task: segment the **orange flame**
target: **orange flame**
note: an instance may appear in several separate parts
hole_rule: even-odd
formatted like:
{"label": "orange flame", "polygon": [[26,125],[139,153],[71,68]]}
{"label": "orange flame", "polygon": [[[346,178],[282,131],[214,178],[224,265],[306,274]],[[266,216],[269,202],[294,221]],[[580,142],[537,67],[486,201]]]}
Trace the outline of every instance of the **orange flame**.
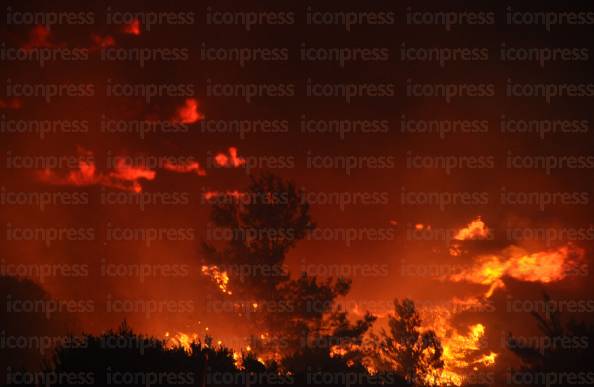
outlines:
{"label": "orange flame", "polygon": [[465,228],[460,229],[453,239],[458,240],[483,239],[488,238],[490,234],[490,230],[486,226],[479,216],[478,218],[469,223]]}
{"label": "orange flame", "polygon": [[[191,353],[192,349],[192,344],[199,343],[199,334],[195,332],[190,333],[178,332],[173,335],[166,331],[164,335],[165,347],[170,349],[181,348],[186,352]],[[238,350],[228,347],[232,352],[232,356],[235,366],[240,370],[245,369],[244,364],[244,359],[245,355],[253,351],[250,345],[246,345],[246,346]],[[201,343],[203,347],[210,347],[214,339],[208,336],[205,336],[205,341]],[[277,361],[280,361],[280,355],[275,353],[273,354],[269,354],[268,357]],[[265,365],[265,358],[262,356],[258,356],[256,360]],[[218,339],[216,342],[216,346],[221,347],[223,346],[223,340]],[[209,331],[209,327],[204,327],[205,332]]]}
{"label": "orange flame", "polygon": [[490,255],[478,257],[477,261],[473,267],[456,274],[449,276],[449,280],[456,282],[464,281],[489,286],[486,297],[490,297],[495,289],[504,287],[503,277],[507,276],[521,281],[548,283],[563,280],[583,261],[584,253],[583,249],[570,246],[564,246],[554,249],[530,254],[518,247],[512,246],[506,250],[504,256]]}
{"label": "orange flame", "polygon": [[165,344],[166,348],[175,348],[179,347],[184,349],[187,353],[191,352],[191,344],[196,342],[198,339],[198,334],[196,333],[186,334],[188,333],[179,332],[173,336],[169,332],[165,332]]}
{"label": "orange flame", "polygon": [[216,265],[212,265],[208,266],[204,265],[201,268],[202,273],[207,276],[211,278],[217,285],[220,291],[224,294],[232,295],[232,292],[228,289],[229,281],[229,277],[226,271],[221,271]]}
{"label": "orange flame", "polygon": [[[450,324],[455,313],[445,307],[433,307],[424,311],[423,321],[427,324],[424,328],[433,330],[439,338],[442,345],[444,366],[441,370],[435,370],[428,378],[428,382],[436,381],[438,385],[454,385],[459,386],[463,384],[465,379],[472,371],[476,371],[481,367],[490,367],[494,365],[497,354],[493,352],[484,353],[486,328],[484,324],[478,323],[469,326],[467,333],[462,333]],[[477,299],[459,300],[461,308],[477,306],[481,301]]]}

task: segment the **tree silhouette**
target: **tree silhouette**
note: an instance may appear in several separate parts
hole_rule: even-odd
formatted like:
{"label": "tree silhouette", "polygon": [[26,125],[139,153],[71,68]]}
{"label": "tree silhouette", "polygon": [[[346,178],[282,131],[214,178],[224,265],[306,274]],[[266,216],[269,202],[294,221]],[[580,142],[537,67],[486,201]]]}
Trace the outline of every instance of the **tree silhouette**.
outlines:
{"label": "tree silhouette", "polygon": [[[51,352],[53,344],[60,342],[69,332],[73,324],[68,318],[67,313],[59,312],[49,313],[43,308],[38,307],[31,309],[20,306],[24,303],[33,303],[39,306],[47,305],[49,310],[49,304],[56,302],[40,285],[30,279],[7,276],[0,276],[0,333],[3,340],[8,339],[0,351],[0,380],[6,381],[7,368],[9,367],[13,370],[25,369],[33,371],[41,369],[46,358]],[[21,344],[27,340],[27,345]]]}
{"label": "tree silhouette", "polygon": [[[216,241],[208,241],[203,244],[203,253],[206,263],[231,268],[228,272],[235,291],[240,295],[246,295],[258,297],[268,297],[286,277],[283,265],[286,253],[311,230],[315,227],[309,214],[309,205],[293,184],[271,174],[250,175],[250,183],[246,191],[240,196],[227,193],[216,196],[212,202],[210,219],[215,226],[226,230],[230,238],[226,239],[223,248],[215,247]],[[242,268],[243,272],[234,269]]]}
{"label": "tree silhouette", "polygon": [[425,384],[432,372],[443,368],[442,354],[443,350],[439,340],[433,331],[421,331],[421,319],[412,300],[404,299],[401,304],[396,298],[394,302],[395,314],[388,317],[389,331],[382,329],[380,336],[374,336],[377,342],[377,354],[376,361],[380,369],[390,368],[398,370],[408,382],[421,385]]}
{"label": "tree silhouette", "polygon": [[[365,386],[378,385],[377,380],[388,381],[378,384],[397,386],[406,386],[405,381],[395,375],[379,376],[371,376],[361,364],[350,364],[346,358],[341,356],[332,357],[317,348],[307,349],[288,359],[283,370],[273,363],[264,364],[258,360],[252,352],[242,355],[241,369],[236,364],[231,351],[221,346],[212,347],[206,339],[204,343],[192,343],[188,351],[178,347],[172,348],[165,346],[163,341],[152,337],[140,335],[134,332],[124,323],[116,330],[110,330],[99,336],[85,335],[85,345],[79,347],[61,346],[57,348],[53,360],[43,372],[48,375],[74,375],[78,378],[66,378],[58,382],[40,383],[49,386],[65,386],[82,384],[104,386],[112,384],[135,386],[170,386],[189,385],[205,387],[218,385],[233,386],[269,386],[282,384],[297,385],[314,385],[335,386],[354,385]],[[347,324],[341,324],[342,334],[353,334],[363,326]],[[312,374],[321,374],[334,376],[334,381],[328,382],[327,379],[312,380]]]}
{"label": "tree silhouette", "polygon": [[86,334],[81,346],[59,346],[56,350],[52,362],[47,365],[45,372],[60,375],[80,375],[78,379],[65,379],[55,385],[86,384],[96,385],[123,384],[140,387],[150,385],[164,386],[169,385],[206,385],[208,371],[232,374],[240,372],[235,366],[232,352],[228,349],[220,346],[215,348],[199,343],[191,343],[189,352],[180,347],[167,348],[162,340],[135,333],[125,322],[116,330],[110,330],[98,336]]}
{"label": "tree silhouette", "polygon": [[[253,306],[249,314],[249,321],[256,332],[262,332],[268,338],[255,344],[261,351],[272,352],[284,355],[293,355],[330,332],[331,320],[340,316],[333,313],[337,298],[346,295],[350,288],[350,281],[342,278],[321,280],[303,273],[293,280],[284,266],[287,252],[315,228],[310,215],[310,208],[301,191],[291,183],[277,176],[265,173],[251,176],[247,190],[241,194],[228,193],[216,197],[212,204],[211,220],[215,226],[226,230],[231,239],[223,241],[207,241],[203,246],[204,264],[216,265],[227,272],[232,293],[231,299]],[[366,319],[359,327],[369,327],[372,323]],[[362,335],[367,328],[357,332]]]}
{"label": "tree silhouette", "polygon": [[[543,315],[533,310],[531,314],[536,322],[541,335],[536,337],[538,339],[536,343],[528,338],[515,337],[510,333],[508,337],[507,347],[522,361],[521,372],[531,373],[535,376],[552,373],[559,375],[571,373],[579,377],[579,373],[590,372],[594,359],[594,349],[591,344],[594,340],[594,325],[584,322],[578,322],[573,319],[563,324],[561,314],[555,303],[548,294],[543,294],[545,308]],[[534,383],[534,385],[547,385],[546,380],[541,383]]]}

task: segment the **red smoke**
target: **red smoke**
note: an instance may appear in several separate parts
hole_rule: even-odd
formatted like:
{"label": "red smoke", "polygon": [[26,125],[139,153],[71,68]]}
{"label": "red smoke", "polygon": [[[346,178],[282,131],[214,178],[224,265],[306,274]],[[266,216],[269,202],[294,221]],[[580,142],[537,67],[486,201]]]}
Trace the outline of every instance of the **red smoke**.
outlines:
{"label": "red smoke", "polygon": [[29,40],[21,47],[24,49],[38,48],[45,47],[56,47],[56,44],[50,42],[50,32],[48,28],[42,25],[36,25],[31,31],[29,35]]}
{"label": "red smoke", "polygon": [[14,110],[22,108],[23,105],[21,100],[17,98],[11,98],[9,99],[0,99],[0,109],[9,109]]}
{"label": "red smoke", "polygon": [[137,36],[140,35],[140,24],[138,19],[134,19],[133,21],[128,24],[124,25],[122,31],[125,33]]}
{"label": "red smoke", "polygon": [[181,107],[176,110],[176,115],[173,120],[181,123],[188,124],[194,123],[202,119],[203,117],[198,111],[198,103],[196,99],[192,98],[185,99],[185,104]]}
{"label": "red smoke", "polygon": [[164,169],[170,171],[178,173],[195,173],[200,176],[206,176],[206,171],[200,167],[199,162],[190,162],[183,164],[175,164],[171,162],[167,161],[163,166]]}
{"label": "red smoke", "polygon": [[91,35],[92,44],[91,48],[104,48],[111,47],[115,46],[115,39],[111,36],[110,35],[102,36],[94,34]]}
{"label": "red smoke", "polygon": [[245,159],[237,156],[237,148],[231,146],[228,151],[229,155],[228,156],[223,153],[218,153],[215,157],[215,161],[218,166],[225,167],[238,167],[245,164]]}
{"label": "red smoke", "polygon": [[[139,179],[152,180],[156,177],[156,172],[147,168],[133,166],[127,163],[122,159],[117,159],[114,170],[106,174],[98,172],[94,161],[88,160],[79,160],[78,169],[70,171],[64,176],[60,176],[55,172],[48,168],[42,171],[39,175],[40,180],[47,183],[57,185],[87,186],[96,185],[100,185],[121,190],[135,192],[141,192],[142,188]],[[91,152],[84,151],[87,155],[92,156]]]}

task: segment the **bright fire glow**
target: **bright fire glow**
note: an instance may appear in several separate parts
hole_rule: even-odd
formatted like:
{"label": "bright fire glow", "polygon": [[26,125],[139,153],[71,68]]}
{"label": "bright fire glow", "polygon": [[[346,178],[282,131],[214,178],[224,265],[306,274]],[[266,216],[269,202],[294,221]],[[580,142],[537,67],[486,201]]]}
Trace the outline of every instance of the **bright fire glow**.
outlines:
{"label": "bright fire glow", "polygon": [[489,237],[490,232],[479,216],[478,218],[469,223],[466,227],[459,230],[453,239],[458,240],[484,239]]}
{"label": "bright fire glow", "polygon": [[228,289],[229,281],[229,277],[226,271],[221,271],[216,265],[212,265],[208,266],[204,265],[201,268],[202,273],[207,276],[211,278],[217,285],[220,291],[224,294],[232,295],[232,292]]}
{"label": "bright fire glow", "polygon": [[530,254],[517,247],[513,246],[505,250],[503,256],[495,255],[490,255],[478,257],[474,265],[470,268],[459,273],[452,275],[448,279],[455,282],[465,281],[490,286],[485,296],[490,297],[495,289],[504,287],[503,277],[507,276],[522,281],[548,283],[563,280],[583,261],[584,253],[583,249],[570,246],[564,246],[554,249]]}
{"label": "bright fire glow", "polygon": [[168,348],[174,348],[179,347],[183,348],[187,353],[191,352],[191,344],[197,342],[198,338],[198,334],[196,333],[186,334],[188,333],[179,332],[173,336],[169,332],[165,332],[165,346]]}
{"label": "bright fire glow", "polygon": [[[179,332],[173,335],[166,331],[164,335],[165,339],[165,347],[170,349],[181,348],[189,354],[192,350],[192,344],[199,342],[199,336],[196,332],[190,333]],[[232,355],[235,366],[240,370],[244,369],[242,352],[250,352],[250,347],[248,346],[240,352],[233,350]],[[223,344],[223,340],[217,340],[216,345],[220,348]],[[202,346],[209,347],[208,342],[204,342]],[[208,332],[208,327],[205,327],[205,331]],[[263,362],[259,357],[258,361]]]}
{"label": "bright fire glow", "polygon": [[[452,384],[459,386],[463,384],[464,380],[472,370],[476,371],[481,367],[490,367],[494,365],[497,354],[493,352],[485,352],[486,342],[485,338],[486,328],[484,324],[478,323],[469,326],[466,332],[461,332],[453,326],[451,322],[455,312],[445,307],[433,307],[424,311],[423,321],[428,323],[425,328],[434,331],[441,341],[443,352],[442,359],[444,363],[443,369],[437,370],[430,376],[431,380],[437,381],[439,385]],[[475,299],[462,301],[460,306],[470,308],[479,301]]]}

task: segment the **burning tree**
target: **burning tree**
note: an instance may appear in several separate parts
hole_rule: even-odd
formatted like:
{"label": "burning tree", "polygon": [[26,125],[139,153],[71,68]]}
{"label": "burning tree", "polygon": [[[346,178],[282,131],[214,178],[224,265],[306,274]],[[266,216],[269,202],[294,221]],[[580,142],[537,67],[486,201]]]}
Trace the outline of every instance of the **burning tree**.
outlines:
{"label": "burning tree", "polygon": [[315,228],[310,215],[310,207],[300,191],[291,183],[271,174],[251,176],[251,181],[246,191],[210,195],[212,205],[211,222],[228,236],[222,241],[206,241],[203,246],[204,270],[218,273],[216,280],[223,297],[237,303],[242,317],[249,317],[249,322],[258,334],[254,336],[255,341],[251,347],[270,354],[276,354],[276,358],[295,356],[306,350],[320,350],[328,356],[333,348],[356,346],[375,319],[370,314],[352,325],[347,321],[346,313],[339,311],[336,301],[338,297],[346,295],[350,288],[350,281],[343,278],[320,280],[305,273],[296,278],[291,278],[285,264],[286,253]]}
{"label": "burning tree", "polygon": [[253,176],[246,192],[224,192],[211,197],[211,223],[221,231],[222,238],[212,238],[224,241],[223,248],[217,249],[211,241],[203,243],[203,251],[206,263],[217,266],[225,271],[232,282],[235,291],[258,298],[266,298],[273,294],[279,285],[285,282],[288,274],[284,266],[285,254],[315,226],[309,214],[309,204],[304,200],[294,185],[270,174]]}
{"label": "burning tree", "polygon": [[396,298],[394,302],[395,314],[388,317],[389,331],[382,329],[380,337],[374,336],[377,342],[377,354],[376,361],[379,368],[397,369],[408,382],[421,385],[432,382],[432,378],[444,365],[442,358],[443,350],[439,339],[432,330],[422,331],[421,326],[422,321],[412,300],[404,299],[401,304]]}

